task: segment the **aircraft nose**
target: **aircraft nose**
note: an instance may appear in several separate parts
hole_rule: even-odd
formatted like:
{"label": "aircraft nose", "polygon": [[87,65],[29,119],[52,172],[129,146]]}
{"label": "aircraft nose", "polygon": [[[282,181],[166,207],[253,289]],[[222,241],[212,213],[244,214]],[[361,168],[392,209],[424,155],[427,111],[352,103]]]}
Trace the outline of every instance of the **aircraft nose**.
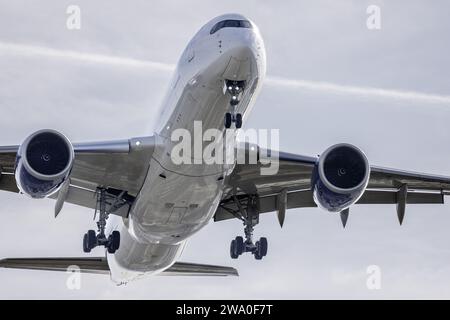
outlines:
{"label": "aircraft nose", "polygon": [[246,46],[235,46],[229,49],[226,54],[228,58],[228,63],[222,76],[227,79],[240,80],[245,80],[251,76],[252,70],[256,69],[256,62],[255,55],[253,51],[250,47]]}
{"label": "aircraft nose", "polygon": [[252,47],[251,47],[247,45],[237,45],[235,44],[226,51],[226,55],[237,60],[243,61],[244,60],[251,60],[255,58],[255,53]]}
{"label": "aircraft nose", "polygon": [[209,23],[207,29],[208,45],[212,44],[219,56],[214,58],[219,60],[221,64],[226,63],[226,67],[223,76],[228,79],[240,80],[244,80],[250,77],[252,73],[257,73],[260,77],[265,71],[265,51],[263,42],[258,29],[254,23],[242,16],[220,16]]}
{"label": "aircraft nose", "polygon": [[257,39],[256,34],[251,30],[247,29],[243,30],[239,29],[237,30],[227,30],[218,38],[219,44],[223,52],[231,55],[237,58],[243,58],[250,57],[254,56],[257,52],[259,48]]}
{"label": "aircraft nose", "polygon": [[252,70],[261,73],[264,71],[262,69],[265,64],[265,58],[263,43],[258,41],[258,35],[252,29],[229,30],[222,34],[221,52],[222,59],[228,60],[228,64],[223,75],[226,79],[241,80],[248,79],[252,73]]}

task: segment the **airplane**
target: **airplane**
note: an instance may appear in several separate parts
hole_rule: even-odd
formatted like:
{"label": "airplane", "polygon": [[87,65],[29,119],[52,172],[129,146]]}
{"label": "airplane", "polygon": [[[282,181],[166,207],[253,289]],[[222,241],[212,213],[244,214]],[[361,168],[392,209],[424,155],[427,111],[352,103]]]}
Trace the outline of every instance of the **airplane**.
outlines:
{"label": "airplane", "polygon": [[[153,135],[110,141],[73,143],[62,133],[47,128],[30,134],[20,145],[0,146],[0,190],[24,194],[36,199],[50,198],[55,200],[55,218],[61,212],[65,202],[96,210],[97,218],[97,230],[88,230],[83,236],[83,251],[88,253],[97,246],[104,247],[105,253],[103,257],[7,258],[0,261],[0,267],[60,271],[66,271],[69,266],[77,265],[81,272],[108,274],[114,282],[121,284],[150,275],[213,276],[238,276],[237,270],[231,267],[189,263],[179,261],[187,240],[211,221],[219,222],[230,219],[240,219],[244,226],[244,236],[238,236],[230,243],[230,257],[235,260],[244,253],[252,254],[256,260],[262,260],[268,253],[268,238],[254,239],[254,230],[262,213],[276,212],[279,224],[283,226],[287,209],[317,207],[340,216],[344,228],[349,216],[349,209],[355,204],[395,204],[400,225],[404,219],[406,204],[444,204],[444,196],[450,193],[450,177],[418,173],[370,165],[366,155],[356,146],[346,143],[331,146],[318,156],[307,156],[272,150],[250,144],[234,145],[236,149],[256,153],[257,162],[207,163],[174,163],[171,152],[178,141],[172,141],[174,130],[183,129],[194,135],[195,122],[201,121],[203,129],[213,128],[224,134],[228,130],[239,131],[249,115],[264,81],[266,70],[266,54],[263,40],[254,22],[241,14],[225,14],[211,20],[198,31],[182,53],[166,96]],[[264,155],[277,154],[271,160],[278,168],[276,174],[264,175],[261,170],[268,164],[262,161]]]}

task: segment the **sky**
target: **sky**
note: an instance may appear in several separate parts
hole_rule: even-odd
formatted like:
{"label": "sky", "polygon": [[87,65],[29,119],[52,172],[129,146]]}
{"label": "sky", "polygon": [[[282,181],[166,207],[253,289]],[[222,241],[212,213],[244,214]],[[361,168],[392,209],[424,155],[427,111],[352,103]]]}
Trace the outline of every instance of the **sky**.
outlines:
{"label": "sky", "polygon": [[[280,150],[315,156],[334,143],[349,142],[364,150],[371,164],[450,176],[450,85],[449,22],[447,14],[450,4],[446,1],[364,1],[233,1],[60,1],[0,1],[0,145],[18,144],[37,129],[51,128],[61,131],[73,141],[109,140],[151,134],[157,112],[171,76],[171,71],[188,41],[204,23],[221,14],[235,12],[246,15],[259,26],[267,51],[267,79],[245,128],[280,129]],[[118,287],[103,275],[82,275],[80,290],[68,290],[66,273],[0,269],[0,299],[59,299],[352,299],[450,298],[450,206],[446,205],[408,205],[403,227],[398,225],[395,209],[393,205],[357,206],[351,208],[346,230],[342,228],[339,216],[314,208],[289,210],[282,230],[274,213],[263,214],[254,235],[269,238],[269,253],[261,262],[246,254],[236,260],[229,259],[229,241],[243,232],[240,221],[211,222],[191,239],[182,256],[182,261],[234,266],[241,275],[236,278],[151,277]],[[80,256],[82,235],[94,226],[92,210],[67,204],[58,218],[53,218],[53,200],[33,200],[18,194],[0,193],[0,257]],[[381,10],[381,30],[369,30],[366,25],[368,5],[378,5]],[[66,8],[75,4],[81,8],[81,30],[68,30]],[[367,288],[367,267],[376,265],[381,272],[381,287],[376,290]],[[95,249],[91,255],[102,255],[101,249]]]}

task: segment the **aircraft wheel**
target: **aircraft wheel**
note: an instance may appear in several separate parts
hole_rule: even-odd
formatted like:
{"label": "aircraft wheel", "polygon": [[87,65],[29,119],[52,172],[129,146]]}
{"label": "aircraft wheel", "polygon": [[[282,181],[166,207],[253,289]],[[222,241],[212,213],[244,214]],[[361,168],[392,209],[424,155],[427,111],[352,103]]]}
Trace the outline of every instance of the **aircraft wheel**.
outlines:
{"label": "aircraft wheel", "polygon": [[236,128],[238,128],[238,129],[242,127],[242,114],[238,113],[236,116]]}
{"label": "aircraft wheel", "polygon": [[237,240],[232,240],[230,246],[230,255],[232,259],[237,259],[239,255],[237,254],[236,241]]}
{"label": "aircraft wheel", "polygon": [[225,115],[224,122],[225,128],[230,128],[232,123],[232,117],[231,113],[226,113]]}
{"label": "aircraft wheel", "polygon": [[91,250],[88,244],[88,235],[89,234],[85,233],[83,239],[83,250],[85,253],[89,253]]}
{"label": "aircraft wheel", "polygon": [[256,249],[253,253],[256,260],[260,260],[264,257],[261,255],[260,246],[260,242],[258,241],[254,244],[256,245]]}
{"label": "aircraft wheel", "polygon": [[97,238],[96,234],[94,230],[88,230],[87,235],[87,246],[91,249],[95,248],[97,245]]}
{"label": "aircraft wheel", "polygon": [[256,249],[254,253],[255,259],[260,260],[265,256],[267,255],[267,253],[268,243],[267,238],[263,237],[258,241],[255,243]]}
{"label": "aircraft wheel", "polygon": [[238,236],[235,239],[236,247],[236,251],[237,255],[241,255],[245,250],[245,246],[243,238],[244,237]]}
{"label": "aircraft wheel", "polygon": [[268,243],[267,238],[263,237],[261,237],[259,241],[260,253],[262,257],[266,256],[267,255]]}
{"label": "aircraft wheel", "polygon": [[120,244],[120,232],[118,231],[113,231],[109,237],[108,238],[108,248],[107,246],[108,253],[112,253],[111,254],[115,253],[118,248],[119,250]]}

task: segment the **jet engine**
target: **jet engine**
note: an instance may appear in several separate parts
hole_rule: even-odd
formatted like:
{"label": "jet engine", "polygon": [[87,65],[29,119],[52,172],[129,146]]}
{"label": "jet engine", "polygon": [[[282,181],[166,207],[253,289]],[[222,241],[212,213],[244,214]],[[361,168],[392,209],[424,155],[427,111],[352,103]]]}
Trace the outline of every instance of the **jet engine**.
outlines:
{"label": "jet engine", "polygon": [[347,208],[356,202],[363,194],[368,184],[370,172],[370,167],[367,159],[365,155],[361,150],[354,146],[349,144],[337,144],[328,148],[319,158],[314,167],[311,182],[314,200],[319,207],[331,212],[339,212]]}
{"label": "jet engine", "polygon": [[16,182],[20,191],[34,198],[44,198],[59,190],[59,189],[69,176],[73,166],[74,156],[74,151],[71,142],[62,134],[54,130],[44,129],[31,134],[21,145],[17,153],[15,174]]}

